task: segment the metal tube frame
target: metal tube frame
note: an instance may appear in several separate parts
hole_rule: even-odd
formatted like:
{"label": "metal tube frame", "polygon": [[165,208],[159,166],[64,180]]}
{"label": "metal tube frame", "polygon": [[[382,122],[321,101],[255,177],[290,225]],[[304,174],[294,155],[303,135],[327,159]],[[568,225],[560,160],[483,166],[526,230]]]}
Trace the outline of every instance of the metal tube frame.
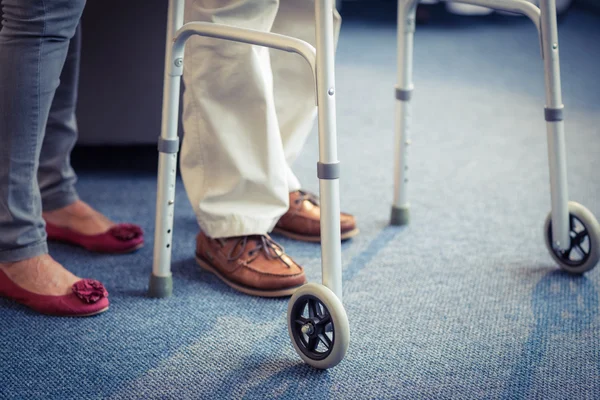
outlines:
{"label": "metal tube frame", "polygon": [[[569,250],[571,243],[570,234],[570,226],[568,206],[568,186],[564,124],[561,114],[560,118],[546,118],[551,192],[553,245],[558,250]],[[544,60],[546,96],[546,109],[563,110],[561,91],[558,37],[555,0],[540,0],[541,19],[542,52]]]}
{"label": "metal tube frame", "polygon": [[324,169],[328,176],[320,178],[321,216],[321,238],[323,284],[328,287],[341,299],[342,294],[340,221],[339,178],[330,173],[338,167],[335,109],[333,10],[332,0],[315,0],[317,50],[309,44],[299,39],[276,34],[212,23],[194,22],[183,24],[184,0],[169,0],[161,137],[159,141],[159,160],[154,255],[149,294],[154,297],[168,297],[172,292],[171,259],[178,141],[177,129],[179,114],[179,100],[180,82],[183,71],[184,43],[193,35],[197,35],[263,46],[299,54],[307,61],[315,78],[316,103],[318,107],[319,145],[319,169]]}
{"label": "metal tube frame", "polygon": [[[339,164],[337,153],[334,56],[335,54],[333,15],[333,0],[315,0],[317,69],[318,129],[319,135],[319,163],[324,166],[331,166],[335,169]],[[333,291],[340,300],[342,300],[342,272],[341,249],[340,210],[339,177],[334,176],[323,179],[319,177],[320,184],[321,214],[320,218],[321,226],[322,278],[323,284]]]}
{"label": "metal tube frame", "polygon": [[411,109],[410,102],[413,89],[412,71],[413,61],[413,49],[415,26],[415,16],[418,0],[412,0],[404,1],[400,0],[398,5],[397,52],[397,72],[395,116],[395,137],[394,192],[391,219],[391,225],[407,225],[409,221],[408,183],[408,164],[407,159],[410,142],[409,129],[410,131]]}
{"label": "metal tube frame", "polygon": [[159,158],[154,242],[153,265],[149,288],[149,295],[153,297],[169,297],[172,292],[171,256],[171,244],[172,240],[175,192],[177,161],[177,151],[169,152],[161,151],[160,141],[165,141],[175,143],[176,151],[178,146],[177,124],[179,116],[179,106],[180,76],[170,74],[173,48],[172,43],[178,29],[183,25],[184,11],[184,0],[169,0],[165,53],[165,61],[161,134],[159,141]]}
{"label": "metal tube frame", "polygon": [[[540,0],[540,8],[525,0],[442,0],[481,6],[526,15],[534,24],[538,32],[544,66],[545,77],[547,133],[552,213],[553,246],[558,250],[567,250],[570,246],[568,200],[568,191],[564,123],[561,115],[564,108],[562,103],[555,0]],[[414,13],[418,0],[398,0],[398,75],[396,89],[396,133],[395,137],[394,194],[391,223],[397,225],[408,223],[407,175],[406,148],[410,143],[408,137],[410,113],[410,94],[413,88],[412,79],[412,58],[414,27]]]}

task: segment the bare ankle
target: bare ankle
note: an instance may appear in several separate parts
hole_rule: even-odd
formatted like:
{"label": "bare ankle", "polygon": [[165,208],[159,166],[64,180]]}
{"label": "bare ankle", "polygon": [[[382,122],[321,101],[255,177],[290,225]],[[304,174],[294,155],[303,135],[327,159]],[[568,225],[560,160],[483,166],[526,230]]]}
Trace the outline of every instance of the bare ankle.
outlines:
{"label": "bare ankle", "polygon": [[77,199],[77,201],[65,207],[50,211],[43,212],[42,216],[47,223],[63,228],[67,228],[79,233],[88,235],[92,235],[104,233],[114,225],[114,223],[83,201]]}
{"label": "bare ankle", "polygon": [[16,284],[26,290],[43,295],[61,295],[69,293],[71,286],[79,279],[57,262],[47,253],[42,255],[15,262],[0,264],[0,269]]}

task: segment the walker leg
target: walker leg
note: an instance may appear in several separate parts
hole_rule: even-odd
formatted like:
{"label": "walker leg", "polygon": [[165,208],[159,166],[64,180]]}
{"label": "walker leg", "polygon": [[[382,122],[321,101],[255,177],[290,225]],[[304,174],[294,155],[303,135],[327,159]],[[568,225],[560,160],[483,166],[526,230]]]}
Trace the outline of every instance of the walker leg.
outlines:
{"label": "walker leg", "polygon": [[179,110],[179,99],[182,59],[172,60],[173,38],[178,29],[183,25],[184,0],[170,0],[169,5],[164,80],[164,87],[161,134],[158,144],[159,158],[155,231],[155,236],[152,273],[149,286],[149,296],[154,297],[169,297],[172,293],[171,256],[175,192],[177,161],[177,154],[179,147],[179,141],[177,133]]}
{"label": "walker leg", "polygon": [[315,1],[316,27],[316,45],[318,121],[319,139],[319,150],[318,177],[320,181],[321,215],[321,239],[323,284],[329,288],[341,301],[342,297],[342,274],[341,251],[339,177],[339,164],[337,153],[336,120],[334,62],[335,55],[333,28],[333,1],[329,0]]}
{"label": "walker leg", "polygon": [[321,237],[323,284],[309,283],[299,288],[290,299],[287,314],[288,332],[293,345],[299,356],[308,364],[319,369],[326,369],[335,366],[344,358],[348,348],[350,336],[348,318],[342,303],[341,255],[339,189],[339,163],[337,159],[335,112],[333,6],[333,0],[315,0],[316,26],[316,66],[319,138],[319,150],[318,177],[320,181],[321,209]]}
{"label": "walker leg", "polygon": [[545,116],[547,128],[548,153],[550,177],[552,212],[553,247],[559,250],[565,250],[569,249],[571,242],[569,234],[570,228],[569,221],[567,175],[565,139],[563,117],[563,108],[561,93],[559,55],[555,0],[540,0],[541,20],[541,37],[545,74],[545,85],[546,97]]}
{"label": "walker leg", "polygon": [[408,177],[407,149],[410,144],[409,134],[411,113],[410,102],[413,88],[412,75],[413,53],[413,46],[415,27],[416,0],[398,0],[397,55],[397,82],[395,90],[396,105],[395,114],[395,146],[394,181],[394,196],[390,224],[395,225],[405,225],[409,223],[409,212],[410,208],[407,195]]}

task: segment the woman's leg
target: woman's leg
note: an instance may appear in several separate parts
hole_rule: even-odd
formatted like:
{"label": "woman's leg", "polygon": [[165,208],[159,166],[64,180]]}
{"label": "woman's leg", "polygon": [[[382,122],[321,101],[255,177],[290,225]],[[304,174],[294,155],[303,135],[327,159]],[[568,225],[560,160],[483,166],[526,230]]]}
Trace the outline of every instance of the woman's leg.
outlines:
{"label": "woman's leg", "polygon": [[70,154],[76,142],[78,134],[76,116],[76,108],[78,89],[81,40],[81,27],[78,26],[75,35],[70,41],[66,58],[60,77],[60,83],[56,90],[50,109],[41,151],[37,176],[41,194],[43,217],[47,222],[88,235],[95,235],[105,232],[115,224],[80,200],[75,187],[77,176],[70,163]]}
{"label": "woman's leg", "polygon": [[3,26],[0,32],[0,121],[0,242],[0,270],[22,289],[40,294],[51,295],[63,295],[71,292],[71,286],[79,279],[48,256],[40,190],[37,178],[40,154],[49,111],[65,60],[70,40],[74,35],[85,4],[85,0],[2,0],[3,14]]}
{"label": "woman's leg", "polygon": [[40,0],[2,0],[3,14],[3,26],[0,32],[0,130],[0,216],[0,262],[17,261],[47,253],[46,236],[41,211],[41,197],[37,179],[40,153],[49,111],[65,60],[70,40],[73,36],[85,4],[84,0],[67,0],[47,2]]}
{"label": "woman's leg", "polygon": [[79,58],[81,42],[81,29],[78,25],[75,35],[70,41],[66,59],[60,77],[60,83],[56,90],[50,109],[41,151],[37,176],[41,194],[43,211],[52,211],[66,206],[73,203],[79,199],[75,187],[77,177],[70,163],[70,155],[78,136],[75,110],[77,98],[79,71]]}

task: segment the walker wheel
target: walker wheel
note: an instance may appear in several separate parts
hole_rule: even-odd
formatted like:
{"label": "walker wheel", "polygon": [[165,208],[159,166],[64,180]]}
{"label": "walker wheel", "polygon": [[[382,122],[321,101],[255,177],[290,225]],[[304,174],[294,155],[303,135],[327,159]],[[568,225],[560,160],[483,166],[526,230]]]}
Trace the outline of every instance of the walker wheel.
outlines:
{"label": "walker wheel", "polygon": [[349,345],[349,324],[345,310],[339,298],[327,287],[313,283],[308,283],[297,290],[289,301],[288,310],[288,331],[295,349],[301,358],[308,364],[319,369],[325,369],[336,366],[344,357]]}
{"label": "walker wheel", "polygon": [[569,202],[568,205],[570,225],[570,235],[571,241],[569,249],[565,250],[556,249],[553,245],[552,232],[552,218],[550,213],[546,219],[544,232],[546,246],[552,257],[559,265],[565,271],[576,274],[582,274],[594,268],[600,258],[600,225],[597,220],[591,212],[583,206],[575,202]]}

